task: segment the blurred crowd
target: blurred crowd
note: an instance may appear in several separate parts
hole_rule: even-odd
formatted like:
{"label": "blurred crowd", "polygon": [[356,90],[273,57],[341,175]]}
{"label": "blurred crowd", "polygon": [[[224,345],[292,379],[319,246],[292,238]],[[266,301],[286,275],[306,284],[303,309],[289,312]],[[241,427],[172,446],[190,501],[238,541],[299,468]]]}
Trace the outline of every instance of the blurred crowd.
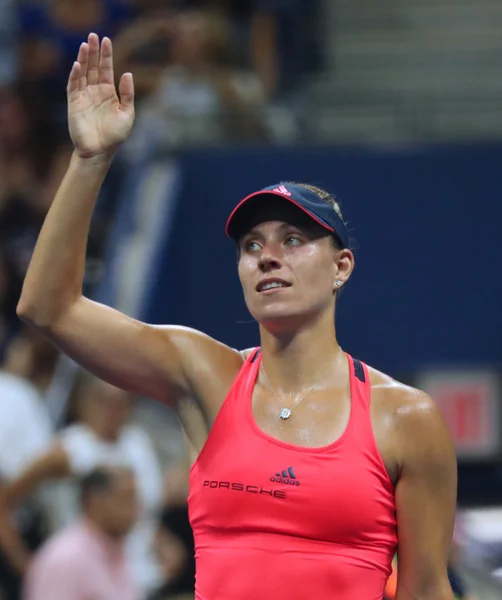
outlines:
{"label": "blurred crowd", "polygon": [[59,598],[68,600],[89,598],[135,600],[143,598],[192,598],[194,572],[193,545],[187,514],[188,463],[184,460],[167,465],[161,458],[148,434],[134,419],[134,399],[128,394],[82,373],[76,378],[63,423],[56,429],[50,409],[51,384],[58,357],[57,351],[37,333],[23,329],[8,346],[0,376],[0,596],[1,600]]}
{"label": "blurred crowd", "polygon": [[135,76],[137,120],[134,134],[112,168],[99,200],[88,245],[85,292],[92,295],[101,278],[107,240],[127,168],[152,148],[174,152],[192,144],[275,142],[282,136],[271,116],[286,107],[286,114],[293,114],[303,79],[321,65],[319,1],[294,0],[0,0],[0,600],[33,599],[123,599],[193,597],[193,544],[186,511],[188,471],[187,464],[164,464],[149,437],[134,419],[134,398],[82,373],[75,379],[62,421],[52,408],[59,353],[38,334],[23,327],[16,315],[16,306],[36,239],[72,152],[66,122],[66,81],[79,47],[91,31],[113,39],[116,77],[129,70]]}
{"label": "blurred crowd", "polygon": [[[148,111],[150,124],[152,117],[160,118],[165,143],[173,147],[194,143],[231,140],[267,140],[272,134],[267,121],[266,105],[292,98],[301,87],[301,78],[319,68],[321,52],[320,2],[295,0],[3,0],[0,6],[2,37],[0,52],[0,87],[9,90],[2,104],[16,104],[9,109],[29,114],[31,134],[36,127],[38,142],[42,139],[46,161],[66,136],[65,86],[68,74],[82,41],[90,31],[111,37],[114,42],[116,73],[131,71],[135,78],[139,115]],[[47,173],[48,164],[38,164]]]}
{"label": "blurred crowd", "polygon": [[137,118],[134,132],[108,177],[95,214],[89,246],[86,284],[92,287],[99,278],[106,238],[128,163],[137,161],[142,154],[163,149],[171,153],[185,146],[231,142],[277,142],[293,121],[280,115],[294,115],[304,79],[322,65],[321,0],[175,0],[1,0],[0,5],[0,303],[0,355],[18,328],[15,307],[24,275],[42,221],[67,166],[71,152],[66,119],[66,81],[80,44],[91,30],[113,39],[116,77],[129,70],[135,77]]}

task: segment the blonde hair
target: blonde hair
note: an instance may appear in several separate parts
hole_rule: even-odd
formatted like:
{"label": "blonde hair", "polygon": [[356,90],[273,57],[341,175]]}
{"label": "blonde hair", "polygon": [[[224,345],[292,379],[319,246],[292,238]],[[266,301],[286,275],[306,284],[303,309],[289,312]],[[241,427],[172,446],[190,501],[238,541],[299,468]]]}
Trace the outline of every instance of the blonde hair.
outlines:
{"label": "blonde hair", "polygon": [[[344,220],[343,215],[340,204],[335,195],[331,194],[326,190],[317,186],[305,183],[291,182],[286,182],[286,184],[297,185],[295,186],[301,187],[315,194],[322,200],[331,206],[341,220],[346,225]],[[339,240],[337,235],[335,233],[332,237],[334,241],[336,247],[338,247]]]}
{"label": "blonde hair", "polygon": [[331,206],[335,211],[341,220],[343,221],[343,216],[340,205],[336,197],[332,194],[322,188],[306,183],[286,182],[303,188],[315,194],[322,200]]}

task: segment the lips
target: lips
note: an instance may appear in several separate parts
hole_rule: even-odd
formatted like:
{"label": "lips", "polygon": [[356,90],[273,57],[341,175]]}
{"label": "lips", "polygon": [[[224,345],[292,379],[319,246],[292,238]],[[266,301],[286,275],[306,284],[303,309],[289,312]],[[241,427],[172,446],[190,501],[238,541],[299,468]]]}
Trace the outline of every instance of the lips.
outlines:
{"label": "lips", "polygon": [[256,289],[257,292],[262,292],[274,289],[279,289],[289,287],[291,287],[291,283],[288,282],[279,278],[267,278],[262,280],[257,284]]}

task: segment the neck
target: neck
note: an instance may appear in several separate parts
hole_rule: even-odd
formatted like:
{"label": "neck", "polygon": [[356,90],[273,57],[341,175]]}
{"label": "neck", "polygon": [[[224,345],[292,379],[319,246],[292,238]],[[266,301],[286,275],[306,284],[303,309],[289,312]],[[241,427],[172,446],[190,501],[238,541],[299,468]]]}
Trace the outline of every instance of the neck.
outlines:
{"label": "neck", "polygon": [[329,369],[333,369],[331,376],[338,370],[340,364],[338,360],[343,354],[336,337],[333,313],[321,317],[315,323],[311,323],[292,332],[276,333],[260,327],[261,341],[263,357],[262,363],[268,377],[275,390],[282,393],[294,393],[319,381],[325,375],[330,376]]}

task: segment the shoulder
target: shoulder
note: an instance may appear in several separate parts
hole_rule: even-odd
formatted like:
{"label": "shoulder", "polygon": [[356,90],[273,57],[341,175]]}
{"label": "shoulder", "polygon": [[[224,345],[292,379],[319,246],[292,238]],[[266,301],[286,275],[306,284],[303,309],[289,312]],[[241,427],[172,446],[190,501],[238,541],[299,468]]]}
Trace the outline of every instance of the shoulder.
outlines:
{"label": "shoulder", "polygon": [[232,369],[242,363],[240,353],[226,344],[197,329],[181,326],[161,325],[163,326],[151,326],[153,330],[175,349],[186,357],[190,357],[189,365],[198,371],[203,370],[205,365],[214,372],[215,367],[220,367],[224,369]]}
{"label": "shoulder", "polygon": [[383,373],[371,367],[367,367],[371,383],[372,401],[389,416],[398,420],[401,425],[405,424],[419,426],[430,420],[442,420],[441,414],[434,400],[425,392],[402,383]]}
{"label": "shoulder", "polygon": [[368,370],[370,378],[372,394],[372,411],[380,422],[385,421],[388,434],[391,434],[395,453],[399,463],[415,463],[422,459],[443,459],[454,462],[454,451],[446,424],[440,411],[433,399],[423,391],[409,386],[395,380],[387,375],[369,367]]}
{"label": "shoulder", "polygon": [[59,532],[48,540],[40,549],[36,556],[33,566],[35,571],[41,569],[45,571],[52,570],[62,573],[61,568],[66,573],[70,572],[75,573],[79,564],[84,564],[86,555],[89,549],[83,537],[76,526],[72,526]]}
{"label": "shoulder", "polygon": [[237,352],[227,345],[217,340],[211,336],[197,329],[179,325],[148,325],[149,328],[156,332],[159,336],[163,337],[176,345],[184,346],[186,344],[196,344],[204,347],[217,348],[226,352],[234,353]]}

